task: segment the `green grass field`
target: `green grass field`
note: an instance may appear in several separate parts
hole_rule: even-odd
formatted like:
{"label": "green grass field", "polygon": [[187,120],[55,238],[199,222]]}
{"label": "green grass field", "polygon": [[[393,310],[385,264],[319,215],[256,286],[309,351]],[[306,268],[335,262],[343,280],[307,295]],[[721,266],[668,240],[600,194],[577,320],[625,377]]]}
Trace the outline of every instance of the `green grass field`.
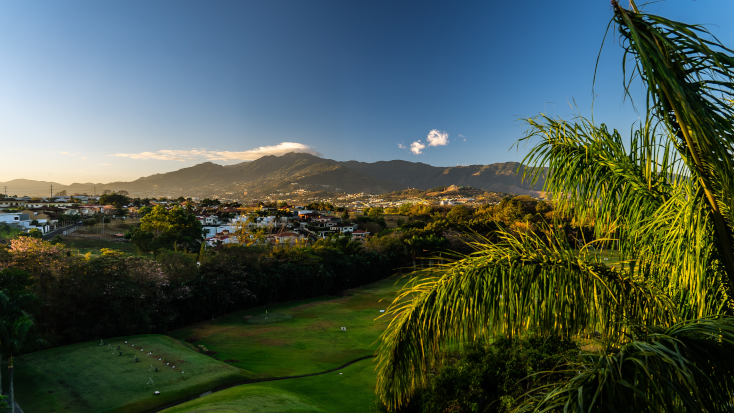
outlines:
{"label": "green grass field", "polygon": [[[172,332],[171,336],[147,335],[110,339],[101,347],[98,342],[81,343],[28,354],[16,359],[15,393],[18,401],[26,413],[65,411],[86,413],[101,412],[144,412],[166,404],[194,397],[223,385],[243,382],[253,379],[317,373],[338,367],[358,358],[373,355],[377,339],[387,323],[383,320],[375,321],[407,279],[392,278],[348,291],[344,297],[326,297],[281,304],[239,312]],[[371,359],[365,359],[336,372],[315,376],[243,385],[216,393],[167,410],[171,412],[189,411],[224,412],[368,412],[374,400],[375,372]],[[262,322],[266,312],[293,315],[276,323]],[[122,347],[123,356],[113,351],[118,344]],[[189,337],[199,337],[194,343],[184,342]],[[254,322],[247,323],[245,316],[255,316]],[[155,390],[162,392],[159,396],[152,395]],[[141,362],[132,361],[137,355]],[[158,366],[159,372],[149,371]]]}
{"label": "green grass field", "polygon": [[[117,344],[121,346],[122,356],[98,342],[81,343],[32,353],[16,359],[15,393],[18,401],[26,413],[40,413],[56,411],[66,411],[84,413],[111,412],[142,412],[167,403],[198,395],[218,386],[245,380],[241,371],[190,349],[170,337],[159,335],[144,335],[106,340],[116,349]],[[160,391],[162,395],[154,396],[153,391]],[[151,367],[158,367],[159,372],[151,371]],[[136,356],[141,360],[137,363],[132,360]],[[151,378],[154,384],[146,384]]]}
{"label": "green grass field", "polygon": [[310,412],[339,412],[368,413],[374,401],[375,374],[373,360],[363,360],[336,372],[310,377],[244,385],[231,388],[164,410],[163,413],[264,413],[287,412],[291,413]]}
{"label": "green grass field", "polygon": [[[374,321],[393,299],[395,293],[405,280],[400,280],[396,286],[396,278],[391,278],[349,291],[347,297],[326,297],[281,304],[242,311],[172,332],[171,336],[182,341],[187,339],[200,349],[217,352],[214,357],[244,370],[250,378],[277,377],[316,373],[337,367],[355,359],[373,354],[376,347],[375,342],[388,323],[384,320]],[[258,316],[266,311],[293,315],[292,319],[272,324],[249,324],[243,318],[247,316]],[[341,327],[348,328],[344,333]]]}
{"label": "green grass field", "polygon": [[100,240],[83,238],[79,237],[62,236],[63,240],[63,244],[74,252],[83,255],[90,252],[93,255],[99,255],[102,248],[106,248],[123,252],[129,254],[136,254],[136,248],[134,244],[130,243],[117,242]]}

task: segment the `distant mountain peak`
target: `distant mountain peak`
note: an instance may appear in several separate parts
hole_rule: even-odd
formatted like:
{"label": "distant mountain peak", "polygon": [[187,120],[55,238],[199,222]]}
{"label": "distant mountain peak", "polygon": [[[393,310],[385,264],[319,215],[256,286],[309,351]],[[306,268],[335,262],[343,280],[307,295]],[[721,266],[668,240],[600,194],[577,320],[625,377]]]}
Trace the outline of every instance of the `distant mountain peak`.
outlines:
{"label": "distant mountain peak", "polygon": [[534,193],[542,188],[543,179],[534,187],[525,182],[516,173],[521,164],[516,162],[448,167],[438,167],[419,162],[399,160],[369,162],[355,161],[337,161],[301,152],[290,152],[279,156],[270,155],[251,161],[226,166],[208,161],[174,171],[146,176],[131,182],[114,182],[106,184],[74,184],[70,186],[37,181],[17,179],[0,185],[8,185],[9,194],[36,196],[49,194],[42,188],[53,185],[55,191],[66,190],[71,193],[100,193],[104,190],[123,190],[143,196],[214,196],[225,193],[234,198],[244,190],[265,193],[270,191],[287,192],[296,189],[305,189],[346,193],[368,192],[379,193],[396,191],[411,188],[428,189],[450,185],[469,186],[495,192],[522,193]]}

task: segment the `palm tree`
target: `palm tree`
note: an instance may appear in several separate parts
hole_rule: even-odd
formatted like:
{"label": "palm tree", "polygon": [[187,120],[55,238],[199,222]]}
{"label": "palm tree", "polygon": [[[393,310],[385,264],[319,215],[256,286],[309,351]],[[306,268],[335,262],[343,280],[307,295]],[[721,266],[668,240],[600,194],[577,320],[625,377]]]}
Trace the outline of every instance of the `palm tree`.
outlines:
{"label": "palm tree", "polygon": [[[588,356],[586,363],[573,369],[579,373],[529,404],[535,410],[670,412],[731,410],[734,339],[734,320],[729,296],[734,295],[734,253],[731,246],[734,229],[734,109],[729,103],[734,96],[734,53],[709,36],[705,29],[638,12],[632,1],[630,11],[613,2],[614,19],[625,48],[626,79],[640,78],[647,88],[648,117],[637,125],[627,146],[619,133],[579,117],[570,122],[542,115],[528,120],[527,140],[540,139],[523,163],[550,167],[544,188],[553,194],[556,209],[575,213],[579,221],[593,222],[598,244],[617,240],[623,264],[612,269],[582,250],[574,251],[555,223],[541,226],[543,236],[532,233],[514,234],[499,230],[496,244],[476,244],[477,251],[441,266],[433,278],[414,278],[385,312],[392,320],[382,336],[378,353],[378,395],[389,408],[399,407],[427,382],[429,370],[439,363],[447,347],[492,335],[561,334],[570,337],[600,332],[603,351]],[[527,169],[526,177],[537,180],[542,169]]]}
{"label": "palm tree", "polygon": [[[14,393],[14,383],[13,379],[14,375],[13,355],[23,348],[28,338],[28,334],[34,325],[32,318],[21,309],[26,304],[36,298],[31,294],[20,294],[11,298],[2,291],[0,291],[0,314],[2,315],[0,319],[0,363],[1,365],[3,353],[9,355],[9,369],[8,371],[10,404],[12,412],[15,412]],[[0,395],[2,388],[2,384],[0,380]]]}

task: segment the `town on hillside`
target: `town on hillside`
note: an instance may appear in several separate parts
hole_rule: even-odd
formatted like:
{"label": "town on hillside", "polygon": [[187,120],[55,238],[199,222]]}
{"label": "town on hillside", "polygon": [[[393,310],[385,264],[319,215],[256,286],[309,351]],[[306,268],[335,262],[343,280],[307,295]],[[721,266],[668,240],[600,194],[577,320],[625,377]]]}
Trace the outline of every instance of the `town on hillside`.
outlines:
{"label": "town on hillside", "polygon": [[[237,198],[203,198],[168,195],[151,198],[131,198],[126,190],[113,191],[105,190],[102,195],[68,194],[64,191],[48,197],[10,196],[0,197],[0,223],[6,230],[37,234],[41,236],[68,235],[83,236],[89,232],[97,237],[126,242],[125,233],[113,225],[105,231],[104,226],[112,220],[135,223],[158,205],[168,210],[180,206],[196,216],[202,227],[206,245],[213,247],[231,243],[243,243],[242,237],[257,241],[277,244],[313,241],[335,235],[348,236],[356,240],[368,238],[371,229],[378,232],[380,228],[370,227],[368,218],[386,215],[408,215],[412,209],[422,208],[426,211],[448,209],[459,204],[474,209],[486,205],[495,205],[513,194],[488,192],[470,187],[451,185],[424,190],[411,189],[381,194],[375,194],[364,192],[332,196],[300,190],[295,192],[259,194]],[[522,197],[539,201],[545,198]]]}

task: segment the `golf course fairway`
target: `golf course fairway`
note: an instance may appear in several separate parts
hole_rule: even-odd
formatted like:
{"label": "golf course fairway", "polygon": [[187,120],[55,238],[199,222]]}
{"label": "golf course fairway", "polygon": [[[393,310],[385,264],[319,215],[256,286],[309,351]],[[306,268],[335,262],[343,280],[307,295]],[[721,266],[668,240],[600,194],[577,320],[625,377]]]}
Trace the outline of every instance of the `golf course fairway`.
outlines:
{"label": "golf course fairway", "polygon": [[[105,339],[104,344],[99,341],[80,343],[27,354],[15,359],[15,392],[17,400],[26,413],[39,413],[69,411],[78,413],[121,412],[139,413],[187,400],[218,388],[260,379],[277,378],[286,379],[239,385],[173,407],[166,411],[269,412],[368,412],[374,400],[375,374],[371,358],[358,361],[340,370],[314,376],[291,378],[286,377],[322,373],[374,354],[379,336],[387,325],[387,320],[377,319],[407,279],[390,278],[369,285],[346,291],[343,296],[327,296],[249,309],[174,331],[169,335],[145,335]],[[188,405],[203,407],[186,411]]]}
{"label": "golf course fairway", "polygon": [[339,371],[310,377],[241,385],[199,398],[165,410],[161,413],[266,413],[335,412],[368,413],[375,398],[375,374],[373,360],[367,359],[353,364]]}
{"label": "golf course fairway", "polygon": [[[242,369],[248,377],[255,379],[309,374],[321,372],[338,367],[359,358],[372,355],[377,347],[376,341],[389,323],[386,319],[377,319],[392,300],[398,289],[405,283],[406,279],[390,278],[347,291],[343,297],[328,296],[279,304],[251,309],[234,313],[172,332],[171,336],[181,341],[191,342],[201,350],[208,351],[215,358]],[[266,312],[293,316],[278,323],[249,324],[245,317],[262,317]]]}
{"label": "golf course fairway", "polygon": [[[198,395],[215,387],[245,380],[240,370],[192,350],[172,338],[161,335],[142,335],[109,339],[101,346],[99,341],[75,344],[32,353],[15,359],[15,395],[20,405],[26,413],[42,413],[56,411],[66,411],[78,413],[117,412],[143,412],[163,404]],[[153,391],[159,391],[161,395],[155,396]]]}

